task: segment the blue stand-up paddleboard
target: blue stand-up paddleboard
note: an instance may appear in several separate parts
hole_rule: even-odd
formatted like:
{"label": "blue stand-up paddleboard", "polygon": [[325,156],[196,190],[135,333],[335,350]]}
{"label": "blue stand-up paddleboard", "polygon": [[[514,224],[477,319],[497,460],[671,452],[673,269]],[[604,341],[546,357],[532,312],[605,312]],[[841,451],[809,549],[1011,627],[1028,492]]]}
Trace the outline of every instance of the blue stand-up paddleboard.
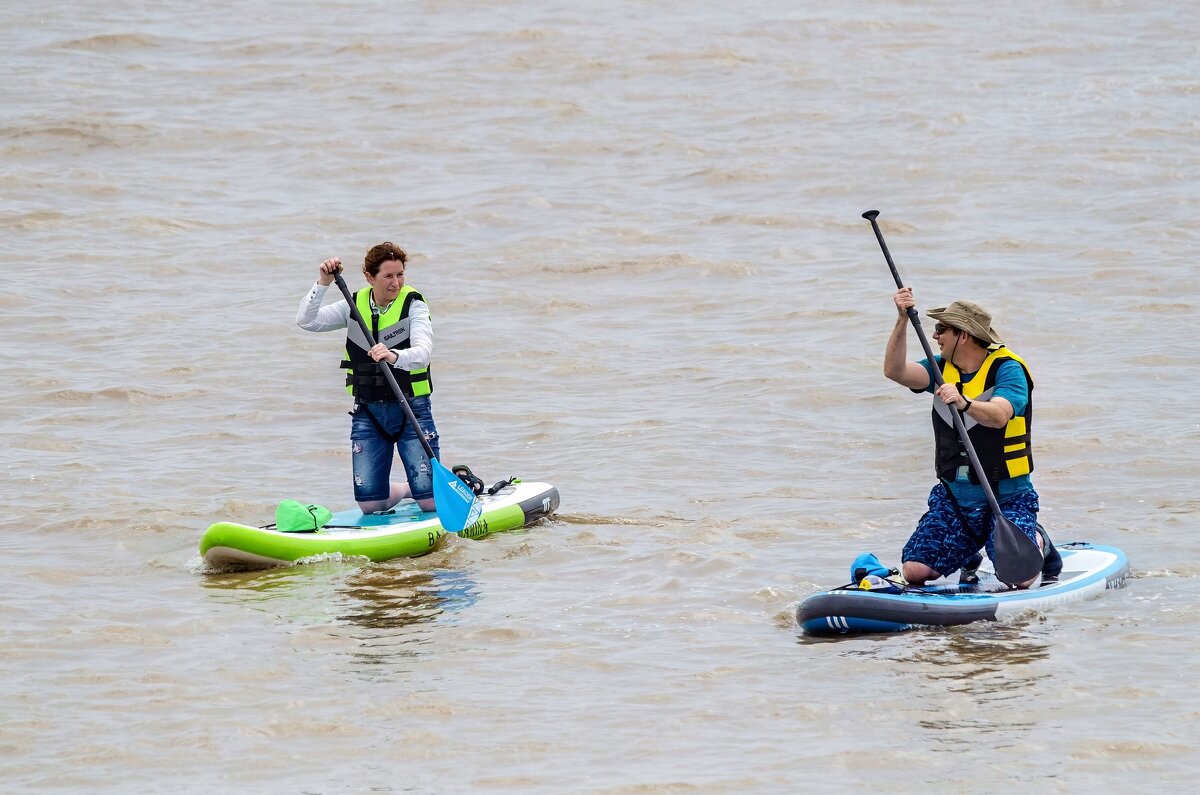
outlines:
{"label": "blue stand-up paddleboard", "polygon": [[1082,542],[1057,544],[1064,567],[1056,580],[1025,590],[1010,589],[996,579],[994,572],[980,568],[978,585],[961,585],[957,582],[941,581],[919,587],[891,586],[874,577],[869,589],[853,584],[813,594],[805,599],[797,609],[797,622],[806,635],[824,636],[868,632],[894,632],[922,626],[949,626],[981,621],[992,621],[1027,611],[1041,610],[1090,597],[1124,585],[1130,569],[1125,554],[1118,548]]}

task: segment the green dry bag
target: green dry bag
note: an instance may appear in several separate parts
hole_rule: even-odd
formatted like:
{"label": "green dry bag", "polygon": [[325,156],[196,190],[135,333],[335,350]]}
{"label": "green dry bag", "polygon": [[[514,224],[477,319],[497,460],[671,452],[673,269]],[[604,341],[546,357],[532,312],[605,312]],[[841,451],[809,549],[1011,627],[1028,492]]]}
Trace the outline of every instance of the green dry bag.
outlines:
{"label": "green dry bag", "polygon": [[278,506],[275,513],[275,523],[276,529],[282,532],[313,532],[326,524],[332,516],[332,512],[322,506],[314,504],[303,504],[295,500],[285,499]]}

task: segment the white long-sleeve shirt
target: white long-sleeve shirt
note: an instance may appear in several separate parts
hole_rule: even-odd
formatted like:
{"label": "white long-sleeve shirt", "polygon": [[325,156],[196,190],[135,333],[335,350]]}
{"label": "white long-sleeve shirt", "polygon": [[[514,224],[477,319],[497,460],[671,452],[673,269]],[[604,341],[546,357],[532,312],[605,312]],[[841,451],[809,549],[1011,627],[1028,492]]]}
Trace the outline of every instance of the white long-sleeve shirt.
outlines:
{"label": "white long-sleeve shirt", "polygon": [[[350,311],[345,299],[326,306],[321,305],[328,286],[316,282],[300,302],[295,322],[299,327],[308,331],[321,332],[345,329],[350,321]],[[433,329],[427,305],[422,300],[414,300],[409,308],[410,328],[410,347],[406,349],[392,349],[398,358],[393,365],[393,369],[416,370],[428,368],[432,359],[433,347]],[[388,307],[381,307],[380,312],[385,312]],[[373,296],[370,303],[375,306]]]}

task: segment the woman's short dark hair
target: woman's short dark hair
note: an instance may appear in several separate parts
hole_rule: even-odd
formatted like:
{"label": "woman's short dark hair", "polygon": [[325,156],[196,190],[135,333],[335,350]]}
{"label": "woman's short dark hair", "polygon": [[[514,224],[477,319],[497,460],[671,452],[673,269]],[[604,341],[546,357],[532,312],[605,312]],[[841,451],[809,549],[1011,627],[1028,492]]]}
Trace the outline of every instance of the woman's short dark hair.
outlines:
{"label": "woman's short dark hair", "polygon": [[407,253],[397,245],[391,242],[384,242],[370,248],[365,255],[363,270],[372,276],[377,276],[382,263],[389,261],[399,261],[406,266],[407,260]]}

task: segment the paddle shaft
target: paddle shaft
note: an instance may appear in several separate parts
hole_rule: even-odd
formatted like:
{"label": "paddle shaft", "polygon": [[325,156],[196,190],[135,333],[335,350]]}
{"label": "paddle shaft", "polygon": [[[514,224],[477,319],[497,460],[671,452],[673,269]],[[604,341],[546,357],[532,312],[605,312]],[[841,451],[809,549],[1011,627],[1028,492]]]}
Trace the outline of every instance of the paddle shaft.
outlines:
{"label": "paddle shaft", "polygon": [[[437,459],[393,373],[391,365],[385,360],[376,362],[399,401],[408,421],[415,430],[417,436],[430,460]],[[373,346],[376,342],[373,334],[357,309],[355,299],[345,282],[340,273],[334,273],[335,282],[345,298],[348,305],[351,317],[359,326],[369,343]]]}
{"label": "paddle shaft", "polygon": [[[1013,547],[1024,547],[1027,551],[1030,544],[1036,552],[1036,544],[1004,517],[1000,509],[997,499],[969,436],[958,407],[950,406],[953,423],[995,518],[995,526],[998,532],[1010,533]],[[1009,567],[1006,561],[997,561],[997,575],[1001,576],[1000,568],[1004,568],[1009,577],[1001,580],[1010,584],[1024,581],[1037,576],[1041,569],[1041,553],[1037,550],[1036,567],[1033,552],[1029,550],[1027,559],[1015,562],[1013,567]],[[924,334],[917,310],[911,306],[906,313],[917,335],[927,357],[935,386],[940,387],[945,383],[929,342]],[[870,210],[862,214],[863,218],[869,221],[899,290],[904,286],[877,221],[878,211]]]}

